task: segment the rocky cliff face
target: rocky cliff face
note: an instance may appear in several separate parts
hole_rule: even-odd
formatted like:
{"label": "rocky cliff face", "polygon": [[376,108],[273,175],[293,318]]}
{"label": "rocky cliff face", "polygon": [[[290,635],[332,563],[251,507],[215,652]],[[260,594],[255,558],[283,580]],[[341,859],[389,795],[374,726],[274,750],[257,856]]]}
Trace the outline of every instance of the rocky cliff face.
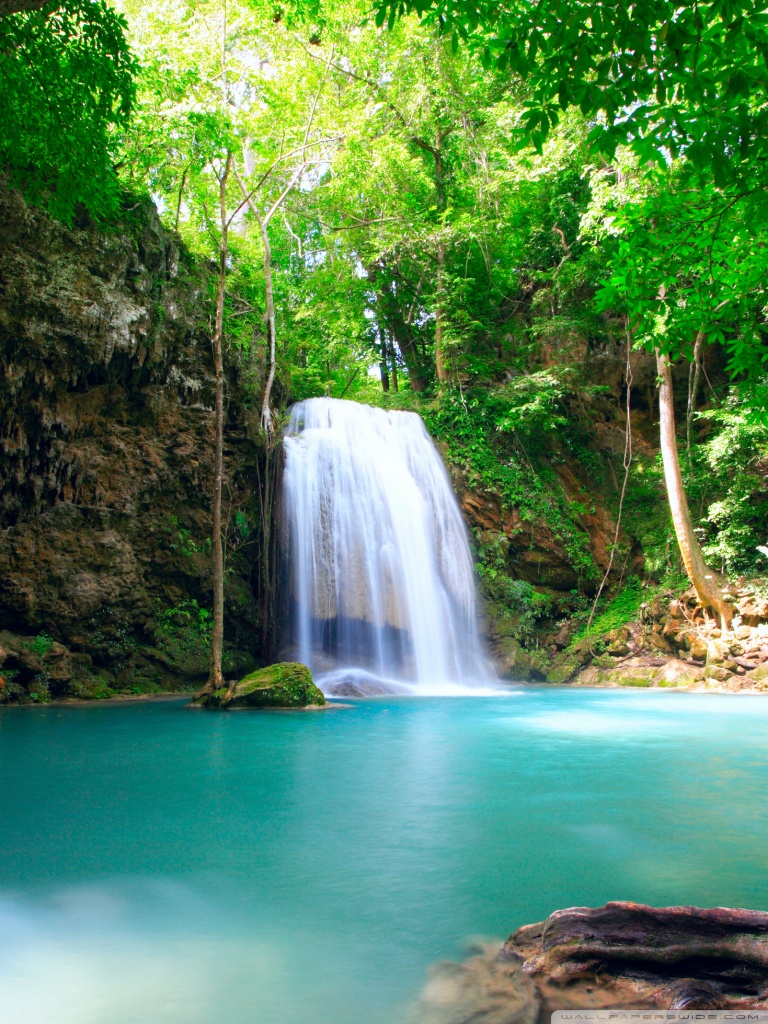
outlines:
{"label": "rocky cliff face", "polygon": [[[213,419],[207,270],[194,263],[160,224],[155,209],[146,203],[133,210],[126,221],[107,234],[85,224],[69,229],[26,207],[19,194],[0,188],[0,452],[0,640],[3,684],[0,701],[59,695],[108,695],[113,691],[193,686],[205,674],[209,578],[207,546]],[[232,668],[246,666],[265,652],[265,630],[260,607],[258,479],[264,478],[265,451],[250,437],[247,393],[231,366],[226,448],[230,477],[225,503],[229,505],[228,657]]]}
{"label": "rocky cliff face", "polygon": [[[618,331],[612,338],[610,324],[603,335],[589,339],[571,336],[567,345],[553,347],[544,341],[532,346],[528,372],[555,371],[566,357],[574,382],[559,406],[562,427],[525,438],[531,452],[500,434],[484,438],[485,449],[497,463],[486,484],[479,473],[447,459],[466,520],[483,559],[480,566],[484,632],[499,674],[512,680],[570,682],[591,656],[579,661],[573,650],[574,634],[582,630],[602,578],[607,574],[601,609],[629,582],[643,579],[652,589],[678,559],[662,478],[656,469],[659,442],[654,355],[643,351],[631,352],[629,468],[619,532],[616,521],[624,479],[627,438],[626,340]],[[528,464],[530,491],[539,493],[539,502],[527,501],[525,489],[518,486],[515,501],[494,485],[506,465]],[[682,362],[674,368],[678,422],[685,423],[688,382],[688,365]],[[705,353],[707,377],[716,381],[725,379],[722,352],[714,345]],[[660,651],[648,642],[641,646],[659,660]],[[664,654],[674,658],[674,649],[668,645]]]}

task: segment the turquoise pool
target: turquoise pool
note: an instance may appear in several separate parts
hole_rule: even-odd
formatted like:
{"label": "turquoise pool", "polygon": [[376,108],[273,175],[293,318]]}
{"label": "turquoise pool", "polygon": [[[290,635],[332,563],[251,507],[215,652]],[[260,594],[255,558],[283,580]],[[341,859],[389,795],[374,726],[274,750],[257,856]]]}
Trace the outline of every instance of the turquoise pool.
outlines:
{"label": "turquoise pool", "polygon": [[534,687],[504,697],[373,700],[327,711],[219,714],[188,710],[182,701],[0,709],[0,1019],[7,1024],[400,1024],[432,961],[459,956],[472,936],[497,938],[560,907],[615,899],[768,908],[768,698]]}

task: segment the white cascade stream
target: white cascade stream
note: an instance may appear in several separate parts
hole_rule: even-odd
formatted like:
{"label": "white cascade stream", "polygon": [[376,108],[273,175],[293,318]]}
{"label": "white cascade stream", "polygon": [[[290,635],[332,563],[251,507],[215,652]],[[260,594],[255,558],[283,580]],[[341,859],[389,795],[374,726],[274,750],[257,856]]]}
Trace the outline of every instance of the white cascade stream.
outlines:
{"label": "white cascade stream", "polygon": [[319,686],[328,695],[362,695],[378,693],[477,693],[491,684],[489,669],[481,654],[476,628],[473,566],[464,523],[445,468],[418,414],[390,412],[344,400],[313,398],[293,405],[285,439],[286,464],[284,486],[294,644],[293,655],[311,668]]}

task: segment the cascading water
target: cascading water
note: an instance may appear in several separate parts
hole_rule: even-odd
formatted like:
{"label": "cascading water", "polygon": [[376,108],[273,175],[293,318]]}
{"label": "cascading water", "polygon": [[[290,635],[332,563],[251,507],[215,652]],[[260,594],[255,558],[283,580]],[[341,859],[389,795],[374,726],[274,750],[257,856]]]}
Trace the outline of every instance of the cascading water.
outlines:
{"label": "cascading water", "polygon": [[419,416],[408,412],[389,412],[348,401],[317,397],[294,405],[285,438],[285,496],[296,656],[313,670],[319,686],[329,695],[394,692],[445,693],[488,682],[488,674],[477,640],[473,567],[464,524],[444,466]]}

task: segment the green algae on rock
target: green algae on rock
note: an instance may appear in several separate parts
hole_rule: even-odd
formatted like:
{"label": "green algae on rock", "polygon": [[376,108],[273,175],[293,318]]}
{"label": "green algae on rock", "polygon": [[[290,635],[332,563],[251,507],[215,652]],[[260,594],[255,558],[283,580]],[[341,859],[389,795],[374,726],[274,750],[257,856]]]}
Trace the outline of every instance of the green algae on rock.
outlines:
{"label": "green algae on rock", "polygon": [[256,708],[301,708],[324,705],[326,701],[321,691],[315,686],[309,669],[303,664],[287,662],[275,664],[253,672],[246,676],[232,689],[223,687],[194,701],[204,707],[223,709]]}

